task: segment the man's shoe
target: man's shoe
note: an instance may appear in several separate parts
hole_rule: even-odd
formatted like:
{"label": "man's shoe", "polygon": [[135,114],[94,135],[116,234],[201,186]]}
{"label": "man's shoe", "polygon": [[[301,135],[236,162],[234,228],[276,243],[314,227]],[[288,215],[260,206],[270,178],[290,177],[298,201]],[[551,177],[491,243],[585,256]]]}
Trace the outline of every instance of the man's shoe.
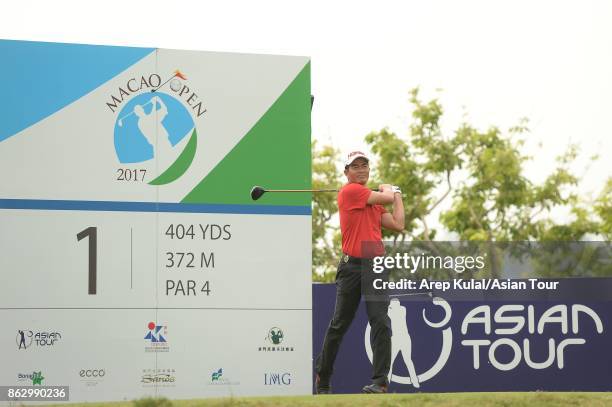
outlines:
{"label": "man's shoe", "polygon": [[382,385],[376,384],[374,383],[363,387],[362,389],[362,393],[381,394],[387,393],[388,386],[386,385]]}
{"label": "man's shoe", "polygon": [[316,394],[331,394],[331,386],[327,383],[322,383],[319,375],[317,373],[315,380],[315,390]]}

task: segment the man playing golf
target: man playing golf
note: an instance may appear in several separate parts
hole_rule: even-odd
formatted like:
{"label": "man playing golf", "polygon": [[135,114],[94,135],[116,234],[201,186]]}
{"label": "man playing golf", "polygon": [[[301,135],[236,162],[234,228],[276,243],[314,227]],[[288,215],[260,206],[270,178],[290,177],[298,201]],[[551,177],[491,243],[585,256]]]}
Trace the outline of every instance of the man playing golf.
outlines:
{"label": "man playing golf", "polygon": [[[365,393],[386,393],[388,384],[387,380],[391,361],[391,324],[388,314],[389,298],[385,292],[373,293],[372,257],[384,254],[381,227],[401,232],[404,227],[404,210],[400,189],[387,184],[379,185],[379,192],[370,190],[365,186],[369,178],[369,159],[364,153],[357,151],[350,153],[345,163],[345,173],[348,183],[340,189],[338,196],[343,255],[337,270],[336,279],[337,289],[335,311],[326,333],[322,350],[316,360],[316,393],[321,394],[331,393],[330,381],[336,356],[344,335],[350,326],[361,299],[361,294],[365,296],[367,313],[371,329],[370,339],[373,351],[373,367],[372,384],[365,386],[361,391]],[[389,213],[382,205],[393,204],[393,212]]]}

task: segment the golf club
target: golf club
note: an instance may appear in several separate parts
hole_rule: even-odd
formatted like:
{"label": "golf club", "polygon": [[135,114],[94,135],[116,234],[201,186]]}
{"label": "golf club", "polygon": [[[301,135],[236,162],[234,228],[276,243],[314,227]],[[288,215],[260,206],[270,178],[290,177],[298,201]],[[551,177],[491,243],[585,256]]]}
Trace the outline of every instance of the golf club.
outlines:
{"label": "golf club", "polygon": [[[308,192],[316,193],[321,192],[338,192],[338,189],[280,189],[274,190],[270,189],[266,189],[260,186],[254,186],[249,193],[253,201],[260,199],[265,193],[272,192],[303,192],[301,193]],[[379,191],[375,189],[371,189],[374,191]]]}
{"label": "golf club", "polygon": [[[132,111],[119,118],[118,123],[119,127],[122,127],[123,125],[123,120],[136,113],[134,111],[133,109]],[[153,102],[155,102],[157,101],[156,97],[153,97],[147,102],[139,106],[143,107]]]}

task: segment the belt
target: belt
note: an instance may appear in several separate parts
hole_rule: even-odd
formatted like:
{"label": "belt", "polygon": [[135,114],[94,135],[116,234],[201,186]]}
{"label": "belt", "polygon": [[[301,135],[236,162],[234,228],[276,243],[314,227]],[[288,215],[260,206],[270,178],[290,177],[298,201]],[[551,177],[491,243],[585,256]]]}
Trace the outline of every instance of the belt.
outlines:
{"label": "belt", "polygon": [[365,264],[372,263],[373,259],[369,258],[361,258],[348,255],[343,253],[341,259],[342,262],[360,265]]}

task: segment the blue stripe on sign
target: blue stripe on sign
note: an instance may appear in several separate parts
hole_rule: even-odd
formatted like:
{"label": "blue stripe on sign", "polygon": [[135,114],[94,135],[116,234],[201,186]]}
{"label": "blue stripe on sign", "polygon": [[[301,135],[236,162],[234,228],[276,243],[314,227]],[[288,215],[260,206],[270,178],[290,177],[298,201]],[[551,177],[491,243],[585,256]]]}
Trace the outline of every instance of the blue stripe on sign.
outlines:
{"label": "blue stripe on sign", "polygon": [[[51,115],[82,97],[121,73],[156,50],[155,48],[144,48],[54,43],[6,40],[0,40],[0,75],[2,86],[2,98],[0,102],[0,142],[8,138]],[[107,107],[102,103],[102,109]]]}
{"label": "blue stripe on sign", "polygon": [[0,199],[0,209],[52,210],[89,211],[143,212],[199,213],[249,214],[292,215],[311,215],[311,206],[285,206],[263,205],[215,204],[173,203],[138,202],[96,201],[47,200],[24,199]]}

